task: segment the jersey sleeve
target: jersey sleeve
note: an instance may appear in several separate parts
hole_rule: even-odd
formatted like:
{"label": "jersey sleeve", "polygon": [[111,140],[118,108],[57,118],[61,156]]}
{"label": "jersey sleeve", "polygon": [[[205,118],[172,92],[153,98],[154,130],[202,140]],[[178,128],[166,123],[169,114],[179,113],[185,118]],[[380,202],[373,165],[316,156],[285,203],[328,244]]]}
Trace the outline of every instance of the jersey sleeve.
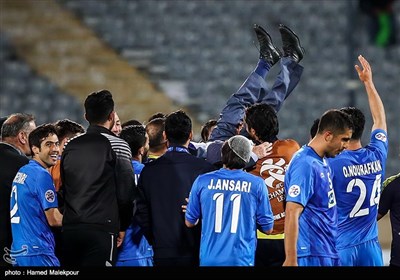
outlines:
{"label": "jersey sleeve", "polygon": [[288,170],[285,176],[285,180],[284,184],[287,202],[293,202],[298,203],[305,207],[309,199],[313,193],[313,188],[312,188],[314,180],[313,171],[310,164],[303,161],[298,161],[298,160],[291,163]]}
{"label": "jersey sleeve", "polygon": [[263,180],[260,178],[261,179],[256,181],[260,182],[258,184],[258,194],[256,216],[257,225],[261,228],[262,231],[268,231],[272,229],[273,228],[274,220],[272,211],[270,203],[268,196],[268,192]]}
{"label": "jersey sleeve", "polygon": [[369,147],[374,149],[377,150],[380,157],[381,162],[385,162],[387,158],[388,150],[388,139],[386,131],[379,129],[375,129],[377,130],[372,131],[371,136]]}
{"label": "jersey sleeve", "polygon": [[44,211],[45,211],[50,208],[57,208],[58,206],[58,202],[54,185],[51,175],[46,171],[44,171],[37,174],[37,180],[35,185],[36,187],[35,191],[41,206]]}

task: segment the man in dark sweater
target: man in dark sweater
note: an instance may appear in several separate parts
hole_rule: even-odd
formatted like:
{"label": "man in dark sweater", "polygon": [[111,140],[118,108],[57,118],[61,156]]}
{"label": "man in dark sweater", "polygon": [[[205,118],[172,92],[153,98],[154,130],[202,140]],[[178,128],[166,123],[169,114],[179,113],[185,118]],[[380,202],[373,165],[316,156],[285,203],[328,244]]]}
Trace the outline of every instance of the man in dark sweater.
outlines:
{"label": "man in dark sweater", "polygon": [[110,92],[105,89],[91,94],[85,99],[85,116],[90,125],[85,133],[70,140],[65,147],[61,161],[61,179],[64,191],[64,212],[62,237],[63,241],[63,249],[65,265],[78,267],[85,266],[111,266],[115,264],[117,248],[123,241],[125,231],[129,225],[132,217],[133,195],[135,185],[133,169],[131,163],[131,151],[127,143],[114,135],[111,131],[115,121],[114,101]]}
{"label": "man in dark sweater", "polygon": [[213,165],[189,153],[188,146],[193,134],[191,120],[184,111],[179,110],[168,115],[165,122],[165,133],[168,143],[168,150],[163,156],[145,165],[139,178],[138,187],[140,198],[137,202],[137,211],[135,217],[143,229],[147,238],[154,248],[154,266],[199,266],[200,231],[201,227],[189,228],[185,227],[184,213],[181,205],[185,205],[193,183],[197,176],[215,169]]}

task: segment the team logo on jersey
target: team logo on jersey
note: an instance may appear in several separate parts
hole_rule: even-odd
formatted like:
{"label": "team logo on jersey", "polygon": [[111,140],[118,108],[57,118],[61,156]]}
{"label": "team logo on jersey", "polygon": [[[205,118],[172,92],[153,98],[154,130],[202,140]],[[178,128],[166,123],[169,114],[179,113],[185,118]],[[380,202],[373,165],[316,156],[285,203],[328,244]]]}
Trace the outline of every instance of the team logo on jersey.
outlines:
{"label": "team logo on jersey", "polygon": [[11,250],[6,247],[4,249],[5,254],[3,256],[3,260],[8,263],[14,265],[16,264],[16,260],[15,257],[20,256],[26,255],[28,252],[28,246],[26,245],[22,245],[21,248],[23,249],[19,250]]}
{"label": "team logo on jersey", "polygon": [[382,142],[386,142],[386,138],[387,139],[385,134],[381,132],[380,132],[376,134],[375,137],[376,139],[382,141]]}
{"label": "team logo on jersey", "polygon": [[45,197],[47,201],[51,203],[54,202],[55,198],[55,196],[54,191],[50,190],[47,190],[45,194]]}
{"label": "team logo on jersey", "polygon": [[293,185],[289,188],[288,195],[291,197],[297,197],[300,193],[300,187],[297,185]]}
{"label": "team logo on jersey", "polygon": [[[279,184],[279,183],[284,181],[286,162],[283,158],[278,159],[275,163],[273,159],[268,159],[264,160],[260,169],[260,175],[263,177],[266,184],[269,188],[281,188],[283,184]],[[274,185],[275,182],[275,187]]]}
{"label": "team logo on jersey", "polygon": [[332,190],[328,192],[328,208],[330,208],[336,205],[336,201],[335,196],[333,189]]}

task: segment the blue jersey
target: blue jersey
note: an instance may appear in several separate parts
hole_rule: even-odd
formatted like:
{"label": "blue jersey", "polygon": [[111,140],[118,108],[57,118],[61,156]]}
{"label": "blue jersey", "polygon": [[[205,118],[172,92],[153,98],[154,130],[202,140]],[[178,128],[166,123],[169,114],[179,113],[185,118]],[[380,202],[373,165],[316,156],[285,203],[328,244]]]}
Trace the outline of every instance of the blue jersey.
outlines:
{"label": "blue jersey", "polygon": [[145,165],[136,160],[132,160],[132,165],[134,172],[136,186],[137,186],[139,177],[141,172]]}
{"label": "blue jersey", "polygon": [[273,216],[268,197],[267,188],[261,178],[240,170],[230,170],[222,169],[201,175],[193,183],[185,216],[187,220],[193,224],[200,218],[202,222],[202,230],[200,250],[200,266],[254,266],[256,243],[256,230],[257,226],[266,231],[273,228]]}
{"label": "blue jersey", "polygon": [[[134,221],[132,222],[125,232],[125,237],[121,246],[118,250],[117,261],[116,266],[119,266],[119,262],[123,261],[134,260],[153,257],[153,251],[152,247],[148,242],[143,233],[139,225]],[[132,159],[132,164],[135,175],[135,179],[136,185],[144,165],[138,161]]]}
{"label": "blue jersey", "polygon": [[304,145],[293,157],[286,172],[284,184],[287,202],[294,202],[302,205],[304,209],[299,218],[299,231],[297,245],[297,253],[298,257],[304,257],[308,256],[319,257],[338,258],[337,251],[335,245],[337,234],[337,210],[334,192],[332,185],[330,168],[325,158],[321,158],[311,147]]}
{"label": "blue jersey", "polygon": [[53,234],[46,217],[45,211],[50,208],[58,208],[58,203],[56,193],[53,181],[50,173],[35,160],[30,160],[28,164],[20,168],[13,181],[10,204],[10,212],[13,240],[11,248],[11,256],[16,257],[21,256],[50,255],[54,255],[54,251],[55,243]]}
{"label": "blue jersey", "polygon": [[370,240],[378,238],[377,213],[382,184],[385,172],[385,163],[387,158],[388,148],[387,133],[382,130],[374,130],[371,135],[371,139],[370,144],[363,148],[356,150],[346,150],[334,158],[329,160],[333,173],[333,184],[336,196],[338,209],[338,233],[337,248],[341,249],[361,244]]}

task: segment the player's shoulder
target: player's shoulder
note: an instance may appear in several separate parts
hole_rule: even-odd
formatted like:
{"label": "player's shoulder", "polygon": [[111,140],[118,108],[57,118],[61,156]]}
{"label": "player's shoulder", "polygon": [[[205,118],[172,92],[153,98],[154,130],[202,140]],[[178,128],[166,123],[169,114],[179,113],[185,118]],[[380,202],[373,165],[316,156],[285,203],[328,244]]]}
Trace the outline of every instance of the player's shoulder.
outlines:
{"label": "player's shoulder", "polygon": [[292,139],[280,139],[276,141],[275,140],[274,145],[285,146],[298,146],[300,149],[300,146],[298,142],[296,140]]}

